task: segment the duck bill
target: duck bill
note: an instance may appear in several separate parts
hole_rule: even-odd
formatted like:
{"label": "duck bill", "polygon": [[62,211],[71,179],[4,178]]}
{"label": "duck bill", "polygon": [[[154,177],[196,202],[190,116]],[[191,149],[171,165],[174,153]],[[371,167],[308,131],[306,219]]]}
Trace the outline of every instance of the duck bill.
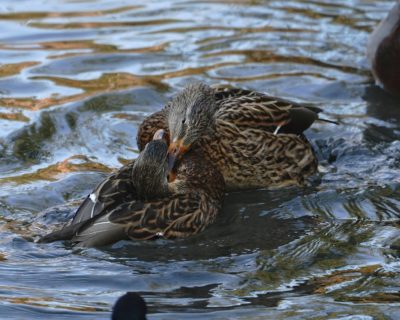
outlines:
{"label": "duck bill", "polygon": [[170,173],[174,167],[176,162],[180,160],[183,155],[187,152],[190,146],[188,145],[184,145],[182,139],[176,141],[171,143],[168,150],[168,169]]}

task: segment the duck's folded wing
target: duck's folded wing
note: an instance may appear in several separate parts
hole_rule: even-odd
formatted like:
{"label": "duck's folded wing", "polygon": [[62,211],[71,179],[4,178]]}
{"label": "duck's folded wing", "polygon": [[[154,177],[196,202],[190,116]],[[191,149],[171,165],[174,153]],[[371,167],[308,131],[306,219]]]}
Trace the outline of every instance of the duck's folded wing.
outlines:
{"label": "duck's folded wing", "polygon": [[223,85],[212,85],[211,87],[213,88],[214,92],[214,96],[217,102],[218,101],[224,100],[226,99],[235,97],[246,96],[251,96],[262,95],[262,94],[255,91],[232,87],[228,87]]}
{"label": "duck's folded wing", "polygon": [[132,239],[138,239],[143,240],[158,237],[171,238],[186,237],[196,233],[202,230],[209,224],[213,222],[220,208],[220,204],[215,202],[205,195],[197,192],[183,194],[177,194],[167,198],[152,202],[139,204],[140,203],[125,204],[114,210],[110,215],[110,221],[117,224],[125,225],[127,234]]}
{"label": "duck's folded wing", "polygon": [[[113,174],[108,177],[99,184],[96,188],[82,203],[75,214],[70,224],[65,226],[60,230],[51,233],[41,238],[38,242],[51,242],[63,240],[73,240],[79,232],[86,229],[96,222],[102,222],[107,221],[108,213],[118,206],[121,203],[133,201],[137,196],[136,191],[131,181],[131,172],[134,161],[132,161]],[[116,228],[109,228],[110,230]]]}
{"label": "duck's folded wing", "polygon": [[[42,238],[40,242],[50,242],[60,240],[70,240],[76,243],[80,246],[104,246],[125,239],[146,240],[164,236],[164,230],[171,228],[167,235],[172,235],[178,230],[194,233],[204,228],[205,224],[204,218],[200,217],[200,209],[202,204],[201,197],[196,193],[191,194],[176,195],[156,201],[146,203],[139,201],[133,201],[121,204],[106,214],[93,217],[85,221],[67,226],[61,230],[52,233]],[[187,221],[190,216],[193,216],[193,221]],[[182,223],[184,219],[187,222],[185,227]]]}
{"label": "duck's folded wing", "polygon": [[314,121],[318,119],[318,113],[321,112],[321,108],[304,106],[280,99],[261,94],[252,94],[233,97],[221,100],[219,110],[216,115],[217,121],[231,123],[240,128],[251,128],[260,129],[272,132],[300,134],[311,126]]}
{"label": "duck's folded wing", "polygon": [[211,199],[203,193],[193,192],[193,193],[173,195],[157,201],[149,202],[133,201],[126,203],[120,205],[105,214],[96,216],[85,221],[67,226],[61,230],[52,233],[42,238],[40,242],[50,242],[60,240],[70,240],[76,243],[80,246],[102,246],[111,244],[124,239],[144,240],[162,237],[171,239],[186,237],[199,232],[214,221],[220,209],[220,203]]}
{"label": "duck's folded wing", "polygon": [[136,198],[136,192],[131,180],[132,179],[131,174],[134,161],[124,166],[118,171],[108,177],[100,183],[92,193],[88,195],[86,199],[82,203],[75,214],[71,223],[73,225],[93,218],[106,213],[113,209],[121,203],[131,201]]}
{"label": "duck's folded wing", "polygon": [[79,246],[92,247],[96,247],[108,245],[112,244],[119,241],[128,239],[125,230],[125,226],[117,224],[112,223],[109,219],[110,213],[104,214],[106,215],[99,216],[87,221],[76,230],[75,231],[72,238],[70,238],[72,242],[76,242]]}
{"label": "duck's folded wing", "polygon": [[172,222],[163,232],[163,236],[168,239],[183,238],[195,234],[203,230],[210,224],[214,221],[220,209],[220,205],[210,202],[208,202],[205,208],[198,207],[197,209],[192,212],[182,216]]}
{"label": "duck's folded wing", "polygon": [[38,240],[38,242],[43,243],[47,243],[64,240],[71,240],[76,232],[88,221],[83,222],[78,223],[71,225],[66,226],[61,229],[62,230],[55,231],[42,237]]}
{"label": "duck's folded wing", "polygon": [[109,219],[110,212],[109,212],[80,222],[66,226],[60,230],[51,233],[41,238],[38,242],[47,243],[56,241],[69,240],[82,246],[92,247],[108,245],[124,239],[128,239],[128,238],[125,232],[124,226],[115,224],[110,222]]}

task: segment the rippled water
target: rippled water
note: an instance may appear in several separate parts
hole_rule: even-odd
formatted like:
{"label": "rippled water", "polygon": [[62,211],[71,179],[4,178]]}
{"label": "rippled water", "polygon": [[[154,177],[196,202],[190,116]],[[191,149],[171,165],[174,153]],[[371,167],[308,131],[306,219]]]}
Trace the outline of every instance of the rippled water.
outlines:
{"label": "rippled water", "polygon": [[[364,56],[368,34],[392,5],[393,1],[359,0],[288,0],[284,1],[240,0],[179,1],[39,0],[1,0],[0,5],[0,167],[0,316],[9,319],[107,319],[114,300],[126,291],[139,291],[149,303],[151,319],[377,319],[400,319],[400,242],[399,238],[400,196],[400,104],[372,84]],[[313,104],[324,109],[326,117],[340,121],[340,127],[327,124],[316,125],[307,133],[326,172],[315,177],[308,187],[273,191],[254,191],[227,195],[223,212],[217,223],[203,233],[188,240],[124,243],[101,249],[72,249],[62,243],[37,244],[32,241],[38,235],[56,229],[71,216],[82,198],[111,170],[137,155],[135,140],[138,124],[148,114],[161,108],[170,96],[194,79],[212,83],[227,83]]]}

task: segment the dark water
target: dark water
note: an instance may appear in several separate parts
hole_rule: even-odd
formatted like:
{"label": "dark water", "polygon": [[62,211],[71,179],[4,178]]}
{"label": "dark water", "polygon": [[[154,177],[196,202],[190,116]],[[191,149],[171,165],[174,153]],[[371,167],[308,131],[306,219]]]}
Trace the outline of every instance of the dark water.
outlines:
{"label": "dark water", "polygon": [[[108,319],[111,306],[118,296],[129,290],[140,292],[148,302],[152,319],[400,319],[400,141],[400,104],[372,85],[364,55],[368,35],[394,1],[347,0],[227,1],[194,1],[22,0],[1,0],[0,5],[0,180],[0,319]],[[170,96],[194,79],[212,83],[227,83],[313,104],[324,109],[325,117],[339,121],[341,126],[318,124],[307,132],[326,172],[317,175],[308,187],[271,191],[257,191],[227,195],[223,213],[216,224],[203,233],[187,240],[132,243],[120,243],[102,250],[70,248],[61,243],[35,244],[32,239],[58,227],[71,216],[82,198],[111,170],[137,155],[135,139],[138,124],[146,115],[161,108]]]}

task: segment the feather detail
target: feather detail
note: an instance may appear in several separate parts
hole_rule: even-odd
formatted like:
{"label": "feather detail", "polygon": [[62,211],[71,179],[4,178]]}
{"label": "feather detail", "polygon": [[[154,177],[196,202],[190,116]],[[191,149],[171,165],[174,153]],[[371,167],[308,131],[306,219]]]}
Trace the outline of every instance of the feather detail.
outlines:
{"label": "feather detail", "polygon": [[177,169],[177,175],[181,186],[179,192],[171,194],[150,201],[140,200],[134,188],[131,174],[133,162],[118,171],[101,182],[94,191],[87,197],[79,208],[71,224],[42,238],[40,242],[50,242],[60,240],[70,240],[80,246],[105,246],[124,239],[141,240],[148,240],[162,237],[170,239],[186,237],[204,230],[208,225],[214,221],[220,209],[225,187],[223,178],[214,165],[209,163],[200,152],[193,152],[184,159]]}
{"label": "feather detail", "polygon": [[[212,87],[216,108],[213,121],[209,126],[210,130],[204,133],[194,146],[195,151],[200,149],[211,163],[216,164],[219,170],[223,175],[228,190],[239,190],[253,188],[275,188],[293,184],[299,184],[306,178],[316,172],[317,162],[313,149],[303,134],[315,121],[338,124],[337,122],[319,118],[320,108],[301,104],[249,90],[218,86],[220,87]],[[173,100],[164,110],[164,118],[160,118],[156,113],[146,119],[146,126],[166,129],[168,125],[165,120],[169,111],[174,109]],[[190,89],[190,96],[193,96],[194,85]],[[198,90],[202,92],[204,85],[199,85]],[[210,90],[205,90],[202,95],[208,95]],[[137,140],[145,140],[143,135]],[[185,89],[179,96],[184,96]]]}

